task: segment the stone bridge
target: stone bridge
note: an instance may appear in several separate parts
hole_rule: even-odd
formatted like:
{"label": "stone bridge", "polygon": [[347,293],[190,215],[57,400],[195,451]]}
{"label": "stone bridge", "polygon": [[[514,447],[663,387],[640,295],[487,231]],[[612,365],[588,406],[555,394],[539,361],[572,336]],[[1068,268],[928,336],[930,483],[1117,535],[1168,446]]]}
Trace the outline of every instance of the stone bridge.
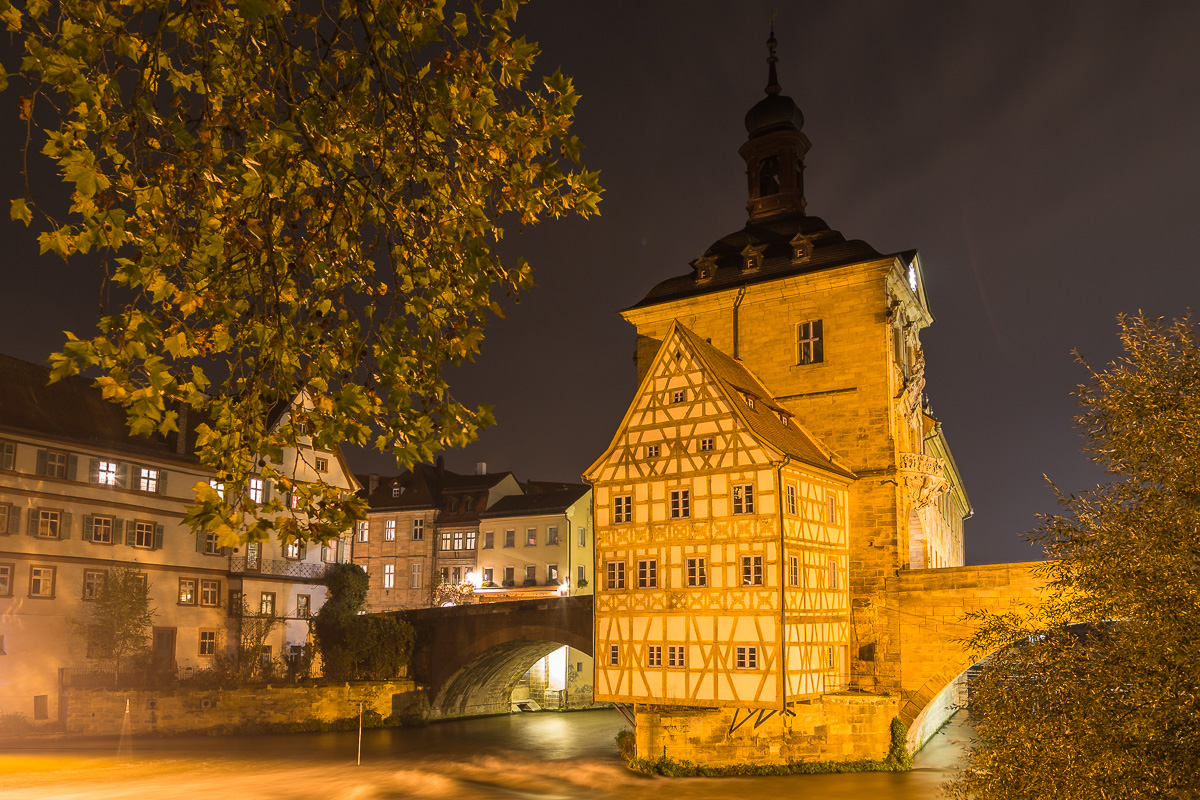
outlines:
{"label": "stone bridge", "polygon": [[967,653],[962,642],[975,631],[964,615],[983,609],[998,613],[1012,612],[1023,615],[1028,606],[1040,599],[1045,581],[1036,572],[1041,562],[1016,563],[902,571],[886,582],[887,595],[896,605],[899,620],[900,688],[899,716],[909,727],[909,748],[914,752],[946,721],[956,706],[965,702],[965,671],[986,654]]}
{"label": "stone bridge", "polygon": [[506,713],[510,712],[510,696],[521,677],[534,663],[565,644],[592,656],[593,650],[593,598],[589,595],[411,610],[403,613],[415,628],[416,645],[410,667],[410,676],[427,687],[432,719]]}

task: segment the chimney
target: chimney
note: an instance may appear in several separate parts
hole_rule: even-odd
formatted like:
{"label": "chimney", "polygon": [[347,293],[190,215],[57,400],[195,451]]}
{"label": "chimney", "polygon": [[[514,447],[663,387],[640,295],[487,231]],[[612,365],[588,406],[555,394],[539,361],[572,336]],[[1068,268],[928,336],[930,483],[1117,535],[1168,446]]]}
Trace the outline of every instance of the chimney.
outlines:
{"label": "chimney", "polygon": [[379,486],[379,475],[375,473],[370,473],[368,476],[368,493],[373,494]]}
{"label": "chimney", "polygon": [[483,461],[479,461],[476,465],[476,475],[482,476],[487,474],[487,464]]}
{"label": "chimney", "polygon": [[445,469],[444,461],[444,457],[439,455],[436,460],[436,468],[439,476],[444,475]]}

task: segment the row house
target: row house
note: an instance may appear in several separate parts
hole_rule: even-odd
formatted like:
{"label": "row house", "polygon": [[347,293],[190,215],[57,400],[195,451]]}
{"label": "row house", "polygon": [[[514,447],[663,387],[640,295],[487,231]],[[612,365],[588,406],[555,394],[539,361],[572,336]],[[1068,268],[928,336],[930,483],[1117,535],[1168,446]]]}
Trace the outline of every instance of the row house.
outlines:
{"label": "row house", "polygon": [[[152,660],[155,670],[186,673],[211,667],[222,656],[233,656],[239,611],[243,608],[280,617],[282,622],[266,643],[263,659],[293,656],[308,639],[308,616],[321,606],[325,589],[318,583],[328,563],[350,560],[349,536],[325,546],[282,545],[275,541],[222,549],[212,535],[196,534],[182,522],[198,481],[223,489],[198,463],[186,412],[180,414],[181,433],[146,437],[129,435],[123,408],[104,400],[88,378],[72,377],[48,386],[48,368],[0,355],[0,693],[0,713],[18,713],[33,721],[58,719],[61,675],[94,667],[97,643],[83,640],[73,623],[86,617],[110,570],[130,567],[145,576],[154,610]],[[340,453],[304,449],[283,454],[298,480],[321,480],[351,490],[358,488]],[[273,490],[269,481],[255,480],[249,490],[265,500]],[[286,419],[290,405],[276,411],[277,424]]]}

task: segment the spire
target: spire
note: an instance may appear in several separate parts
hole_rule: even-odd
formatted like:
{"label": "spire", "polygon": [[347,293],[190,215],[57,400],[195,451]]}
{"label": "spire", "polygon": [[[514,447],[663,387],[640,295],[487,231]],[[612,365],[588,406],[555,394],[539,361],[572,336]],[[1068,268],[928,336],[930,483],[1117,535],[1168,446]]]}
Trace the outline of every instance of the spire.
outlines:
{"label": "spire", "polygon": [[772,13],[769,39],[767,41],[769,54],[767,60],[769,67],[768,82],[764,92],[769,95],[777,95],[782,90],[778,83],[776,64],[778,60],[776,54],[776,50],[777,42],[775,38],[773,27],[774,19],[774,12]]}

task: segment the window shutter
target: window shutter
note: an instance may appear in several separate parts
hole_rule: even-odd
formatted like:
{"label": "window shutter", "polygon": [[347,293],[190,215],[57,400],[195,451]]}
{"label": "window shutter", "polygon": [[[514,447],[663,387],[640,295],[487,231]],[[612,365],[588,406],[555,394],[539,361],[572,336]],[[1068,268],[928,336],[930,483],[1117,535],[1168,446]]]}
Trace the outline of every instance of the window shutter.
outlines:
{"label": "window shutter", "polygon": [[124,462],[119,462],[117,470],[117,486],[121,488],[129,488],[129,465]]}
{"label": "window shutter", "polygon": [[83,527],[82,538],[85,540],[89,540],[92,538],[91,534],[93,526],[93,516],[85,514],[83,517]]}
{"label": "window shutter", "polygon": [[10,442],[0,443],[0,469],[11,470],[15,469],[15,444]]}
{"label": "window shutter", "polygon": [[202,529],[196,531],[196,552],[203,554],[205,551],[205,533]]}
{"label": "window shutter", "polygon": [[264,479],[263,482],[263,501],[266,502],[270,500],[272,495],[272,481]]}
{"label": "window shutter", "polygon": [[10,506],[9,511],[8,528],[7,533],[15,535],[19,533],[21,508],[17,506]]}
{"label": "window shutter", "polygon": [[155,527],[154,540],[153,549],[157,550],[162,549],[164,537],[164,526],[158,523]]}
{"label": "window shutter", "polygon": [[348,560],[346,556],[346,541],[339,539],[337,545],[337,563],[346,563]]}
{"label": "window shutter", "polygon": [[303,561],[306,557],[306,543],[302,541],[299,544],[299,559]]}
{"label": "window shutter", "polygon": [[99,482],[99,458],[91,458],[89,462],[89,474],[88,478],[89,482],[94,484]]}
{"label": "window shutter", "polygon": [[136,526],[134,520],[129,520],[125,522],[125,532],[124,536],[125,544],[129,546],[134,546],[136,541]]}
{"label": "window shutter", "polygon": [[813,363],[819,363],[823,362],[823,325],[822,320],[816,320],[812,322],[813,332],[813,337],[815,340],[813,344]]}
{"label": "window shutter", "polygon": [[30,509],[27,526],[27,535],[32,536],[37,536],[39,516],[38,508],[34,507]]}
{"label": "window shutter", "polygon": [[232,548],[223,545],[220,549],[220,553],[222,556],[226,556],[230,555]]}
{"label": "window shutter", "polygon": [[67,475],[67,479],[72,481],[76,480],[78,461],[78,457],[74,454],[69,454],[68,458]]}
{"label": "window shutter", "polygon": [[158,479],[158,494],[166,494],[166,490],[167,472],[164,470],[159,470]]}
{"label": "window shutter", "polygon": [[114,518],[112,522],[112,531],[111,535],[113,544],[121,544],[123,541],[123,536],[124,524],[122,520],[118,518]]}
{"label": "window shutter", "polygon": [[70,539],[72,519],[72,513],[61,513],[59,531],[59,540],[65,540]]}
{"label": "window shutter", "polygon": [[40,476],[45,476],[47,469],[47,451],[43,449],[39,449],[37,452],[36,469],[36,474]]}
{"label": "window shutter", "polygon": [[141,485],[140,480],[140,465],[135,463],[130,463],[128,466],[128,473],[129,479],[128,488],[136,490],[140,490]]}

